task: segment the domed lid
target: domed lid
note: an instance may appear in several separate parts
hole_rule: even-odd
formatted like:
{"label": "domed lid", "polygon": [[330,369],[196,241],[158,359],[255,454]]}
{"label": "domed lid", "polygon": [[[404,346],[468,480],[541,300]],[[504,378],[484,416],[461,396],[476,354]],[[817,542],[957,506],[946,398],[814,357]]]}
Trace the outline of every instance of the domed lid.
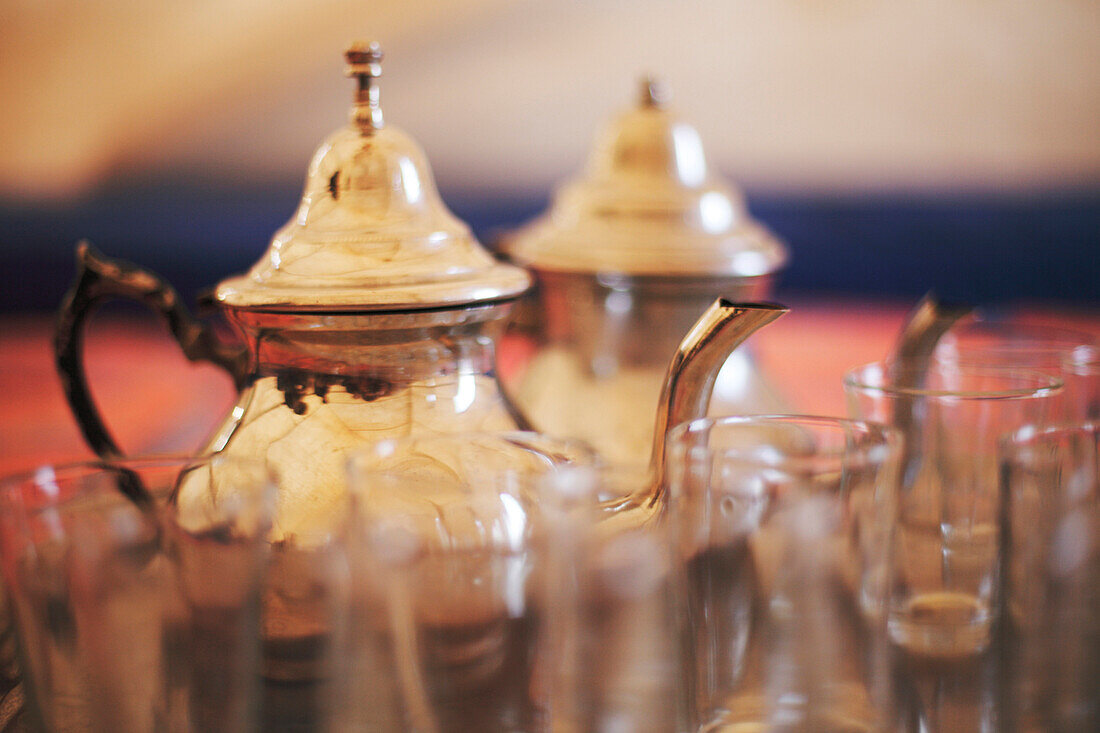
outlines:
{"label": "domed lid", "polygon": [[467,225],[456,218],[441,201],[423,152],[411,138],[396,128],[384,126],[375,79],[380,76],[382,53],[377,43],[354,45],[346,54],[349,75],[358,79],[358,89],[349,125],[326,138],[312,158],[302,199],[296,215],[275,234],[265,255],[247,274],[223,281],[216,290],[216,299],[230,308],[265,310],[305,310],[370,312],[462,306],[514,298],[529,288],[530,277],[523,269],[497,262],[476,240]]}
{"label": "domed lid", "polygon": [[704,276],[709,275],[750,277],[774,272],[786,261],[786,248],[764,227],[750,217],[740,193],[729,184],[709,174],[698,132],[667,110],[662,91],[652,79],[645,78],[638,106],[618,116],[598,138],[582,178],[560,187],[548,212],[516,233],[506,245],[514,260],[538,269],[652,275]]}

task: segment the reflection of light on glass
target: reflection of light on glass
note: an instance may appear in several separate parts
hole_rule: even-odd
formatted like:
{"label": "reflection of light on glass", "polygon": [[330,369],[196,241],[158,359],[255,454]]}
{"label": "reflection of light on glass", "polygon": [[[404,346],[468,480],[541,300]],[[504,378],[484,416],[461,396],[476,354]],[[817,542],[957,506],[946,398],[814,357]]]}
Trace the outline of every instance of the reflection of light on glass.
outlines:
{"label": "reflection of light on glass", "polygon": [[1088,559],[1091,547],[1090,537],[1091,533],[1090,527],[1091,523],[1088,514],[1079,508],[1070,513],[1060,522],[1053,539],[1052,556],[1050,562],[1051,568],[1057,577],[1067,577],[1081,569]]}
{"label": "reflection of light on glass", "polygon": [[526,513],[514,495],[503,493],[498,495],[501,503],[501,513],[500,522],[494,526],[494,540],[511,550],[517,550],[521,549],[527,525]]}
{"label": "reflection of light on glass", "polygon": [[674,125],[671,131],[677,164],[677,173],[682,183],[689,186],[702,184],[706,175],[706,165],[701,143],[697,133],[688,125]]}
{"label": "reflection of light on glass", "polygon": [[[499,542],[510,552],[517,552],[522,549],[527,523],[526,513],[515,497],[506,493],[500,493],[499,497],[501,504],[501,517],[494,529],[494,541]],[[524,610],[525,600],[524,588],[528,569],[521,556],[507,558],[505,568],[505,578],[503,592],[505,604],[511,616],[520,616]]]}
{"label": "reflection of light on glass", "polygon": [[457,378],[457,382],[456,393],[454,399],[454,406],[456,413],[462,413],[469,409],[475,399],[476,383],[474,374],[460,374]]}
{"label": "reflection of light on glass", "polygon": [[52,499],[56,499],[59,495],[60,491],[54,470],[51,466],[41,466],[35,471],[34,480],[36,487],[42,491],[46,496]]}
{"label": "reflection of light on glass", "polygon": [[621,315],[628,314],[632,307],[632,298],[631,294],[627,292],[618,291],[610,294],[605,301],[605,308],[610,314]]}
{"label": "reflection of light on glass", "polygon": [[728,229],[732,221],[733,213],[728,198],[716,191],[712,191],[703,195],[699,201],[699,210],[703,229],[709,232],[719,232]]}
{"label": "reflection of light on glass", "polygon": [[421,193],[421,187],[417,171],[411,160],[407,159],[401,159],[400,164],[402,176],[402,181],[405,195],[409,202],[414,203],[419,201]]}
{"label": "reflection of light on glass", "polygon": [[[51,466],[42,466],[35,471],[34,481],[37,488],[50,499],[57,499],[60,495],[60,488],[58,484],[56,474]],[[42,514],[42,520],[53,537],[64,537],[64,529],[57,508],[49,505]]]}

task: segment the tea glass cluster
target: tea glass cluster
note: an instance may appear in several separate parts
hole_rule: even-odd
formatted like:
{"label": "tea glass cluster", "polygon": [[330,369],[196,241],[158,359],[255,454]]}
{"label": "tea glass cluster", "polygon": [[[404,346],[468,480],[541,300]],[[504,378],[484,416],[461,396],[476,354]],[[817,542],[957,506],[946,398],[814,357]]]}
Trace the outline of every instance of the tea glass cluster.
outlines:
{"label": "tea glass cluster", "polygon": [[941,731],[1049,731],[1094,730],[1100,725],[1100,678],[1095,660],[1100,656],[1100,623],[1094,606],[1100,584],[1100,487],[1097,475],[1097,386],[1094,339],[1087,334],[1004,321],[961,323],[944,334],[927,368],[915,369],[889,361],[853,369],[844,380],[851,415],[896,426],[903,434],[898,513],[894,530],[891,585],[887,628],[894,652],[895,674],[909,729]]}
{"label": "tea glass cluster", "polygon": [[[235,731],[251,729],[255,721],[255,687],[259,662],[260,604],[275,486],[262,464],[219,456],[207,458],[152,458],[45,468],[0,482],[0,561],[27,699],[22,729],[57,731]],[[225,494],[206,493],[204,501],[188,504],[171,501],[181,484],[209,484],[216,474]]]}
{"label": "tea glass cluster", "polygon": [[[0,557],[33,723],[47,730],[500,731],[1063,731],[1096,729],[1100,705],[1100,437],[1095,418],[1092,346],[1081,341],[1036,364],[1025,349],[1008,358],[965,355],[966,330],[960,327],[917,374],[890,360],[853,369],[844,380],[852,418],[777,416],[701,418],[681,424],[667,434],[665,475],[608,465],[584,444],[523,432],[422,435],[379,441],[348,461],[348,504],[295,543],[278,538],[277,483],[264,465],[228,456],[130,460],[43,469],[0,484]],[[622,504],[622,496],[651,496],[651,501]],[[1069,398],[1063,383],[1081,377]]]}

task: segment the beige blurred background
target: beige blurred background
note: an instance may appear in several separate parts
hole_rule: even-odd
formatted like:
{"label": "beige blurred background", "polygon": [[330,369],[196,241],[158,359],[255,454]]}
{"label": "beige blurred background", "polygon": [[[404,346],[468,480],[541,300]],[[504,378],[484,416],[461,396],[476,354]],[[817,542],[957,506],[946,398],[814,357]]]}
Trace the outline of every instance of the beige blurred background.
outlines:
{"label": "beige blurred background", "polygon": [[54,0],[0,0],[0,198],[17,201],[65,201],[120,177],[194,175],[242,182],[301,178],[315,143],[344,121],[353,83],[343,78],[341,51],[353,38],[378,38],[387,52],[381,101],[389,122],[410,131],[425,147],[442,186],[484,196],[509,190],[542,193],[579,167],[597,125],[633,98],[636,78],[645,71],[661,75],[672,89],[675,106],[699,128],[712,162],[752,189],[845,191],[1094,186],[1100,179],[1100,4],[1095,0],[684,0],[370,0],[164,0],[153,2]]}

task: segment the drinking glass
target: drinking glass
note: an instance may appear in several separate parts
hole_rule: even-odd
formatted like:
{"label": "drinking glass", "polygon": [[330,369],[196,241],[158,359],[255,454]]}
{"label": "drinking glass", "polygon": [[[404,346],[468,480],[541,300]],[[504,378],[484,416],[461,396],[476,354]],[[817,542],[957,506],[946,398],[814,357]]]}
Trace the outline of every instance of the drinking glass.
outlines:
{"label": "drinking glass", "polygon": [[344,535],[345,510],[328,513],[307,536],[297,535],[294,541],[283,540],[272,544],[261,599],[261,710],[260,729],[268,733],[294,733],[326,730],[331,716],[331,696],[338,679],[338,667],[343,654],[342,635],[348,619],[349,589],[348,549]]}
{"label": "drinking glass", "polygon": [[[0,562],[15,622],[18,647],[31,716],[40,728],[51,731],[240,731],[255,726],[260,588],[274,499],[273,483],[263,465],[223,457],[183,458],[138,459],[41,468],[0,482]],[[202,498],[180,506],[174,497],[185,482],[203,486]]]}
{"label": "drinking glass", "polygon": [[882,361],[857,368],[846,375],[844,384],[852,417],[896,425],[903,434],[899,523],[896,535],[894,578],[888,626],[892,639],[910,653],[953,658],[979,652],[987,646],[997,600],[998,500],[997,439],[1022,425],[1044,423],[1056,412],[1062,392],[1061,380],[1044,374],[1020,370],[936,364],[918,373]]}
{"label": "drinking glass", "polygon": [[334,703],[334,730],[419,731],[515,731],[536,729],[545,714],[544,677],[535,674],[542,613],[537,578],[539,562],[533,538],[540,478],[562,465],[593,461],[592,452],[580,445],[525,433],[424,436],[383,441],[353,457],[348,468],[353,500],[352,523],[347,537],[351,588],[351,609],[343,645],[343,665]]}
{"label": "drinking glass", "polygon": [[679,614],[682,623],[684,702],[690,730],[885,731],[896,725],[885,626],[892,530],[895,517],[899,436],[891,429],[870,423],[823,417],[770,416],[701,419],[678,426],[668,436],[670,501],[667,518],[674,543]]}
{"label": "drinking glass", "polygon": [[566,466],[543,478],[535,530],[543,627],[538,654],[545,698],[545,729],[561,733],[618,733],[666,733],[676,730],[679,720],[677,700],[678,666],[670,592],[671,560],[667,526],[633,511],[609,516],[600,496],[631,496],[648,483],[648,474],[635,468],[604,466]]}
{"label": "drinking glass", "polygon": [[1100,502],[1100,425],[1092,423],[1073,427],[1022,428],[1002,444],[1004,506],[1002,515],[1004,598],[1001,628],[1003,730],[1057,732],[1100,730]]}

